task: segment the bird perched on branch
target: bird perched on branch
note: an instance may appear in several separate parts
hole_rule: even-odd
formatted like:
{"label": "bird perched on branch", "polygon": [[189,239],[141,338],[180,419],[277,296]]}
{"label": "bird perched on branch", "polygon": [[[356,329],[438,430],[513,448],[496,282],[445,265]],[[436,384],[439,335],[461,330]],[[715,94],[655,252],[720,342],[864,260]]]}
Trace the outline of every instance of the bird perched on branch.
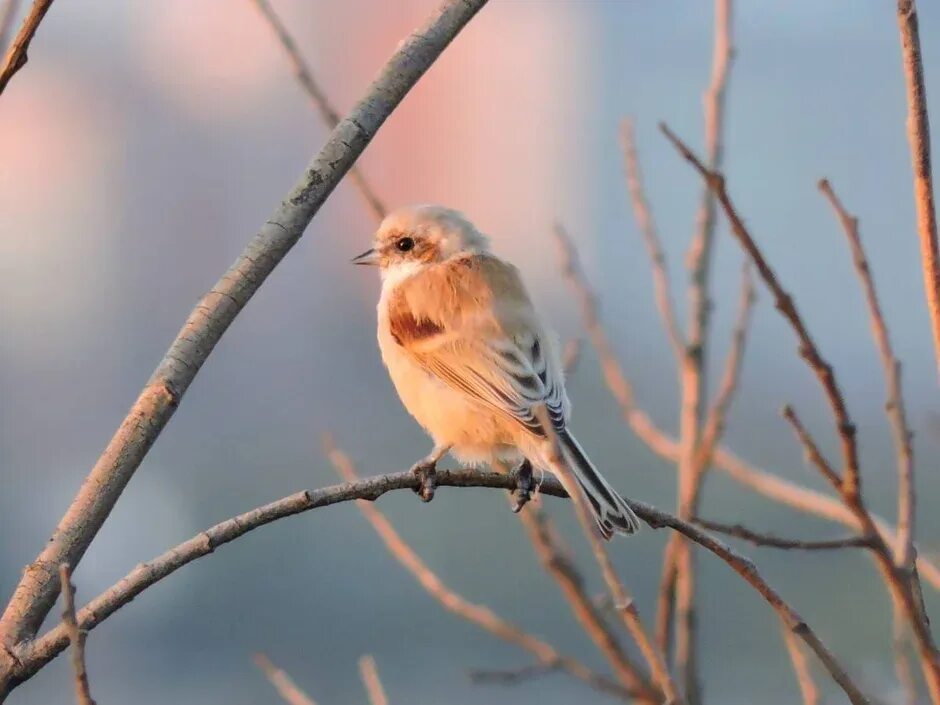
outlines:
{"label": "bird perched on branch", "polygon": [[[378,307],[378,340],[385,365],[405,407],[433,438],[434,450],[411,469],[421,478],[420,496],[427,502],[433,497],[435,464],[449,452],[462,462],[518,466],[517,512],[528,499],[532,488],[532,467],[552,471],[572,496],[580,490],[605,539],[615,532],[629,534],[639,529],[638,518],[622,498],[598,472],[568,428],[570,411],[556,337],[544,324],[535,309],[515,267],[489,252],[488,239],[457,211],[437,206],[416,206],[394,211],[383,220],[376,234],[373,247],[352,260],[357,264],[379,266],[383,286]],[[547,430],[540,419],[551,422]]]}

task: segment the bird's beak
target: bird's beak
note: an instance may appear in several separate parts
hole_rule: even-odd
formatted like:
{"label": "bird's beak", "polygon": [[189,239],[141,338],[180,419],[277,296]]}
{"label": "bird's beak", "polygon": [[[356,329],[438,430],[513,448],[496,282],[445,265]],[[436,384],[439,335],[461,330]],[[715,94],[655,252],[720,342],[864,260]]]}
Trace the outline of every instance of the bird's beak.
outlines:
{"label": "bird's beak", "polygon": [[379,261],[379,257],[378,252],[373,248],[370,249],[355,257],[351,261],[351,263],[359,265],[378,265]]}

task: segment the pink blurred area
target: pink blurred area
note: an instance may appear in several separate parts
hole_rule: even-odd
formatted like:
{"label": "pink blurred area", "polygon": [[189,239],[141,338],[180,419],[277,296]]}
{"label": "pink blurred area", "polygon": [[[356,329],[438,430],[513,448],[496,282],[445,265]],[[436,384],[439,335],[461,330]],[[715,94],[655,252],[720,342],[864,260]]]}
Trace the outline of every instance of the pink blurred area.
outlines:
{"label": "pink blurred area", "polygon": [[[196,130],[204,140],[240,139],[247,133],[269,131],[268,138],[304,145],[325,135],[317,114],[305,101],[274,36],[250,0],[168,0],[128,5],[116,14],[102,4],[95,5],[96,23],[109,25],[108,40],[92,39],[101,27],[88,26],[89,37],[69,37],[76,49],[39,55],[5,96],[0,118],[3,165],[0,177],[6,219],[34,216],[47,191],[83,190],[76,203],[105,199],[105,209],[121,197],[121,189],[104,188],[115,166],[101,155],[118,150],[139,131],[153,127],[139,120],[117,127],[133,102],[154,105],[167,136]],[[584,200],[566,166],[578,161],[578,142],[569,135],[590,90],[591,62],[587,22],[575,3],[545,3],[536,14],[524,3],[501,3],[486,9],[444,56],[388,122],[361,162],[388,204],[440,202],[466,211],[509,257],[527,256],[527,245],[542,237],[558,211]],[[358,99],[397,43],[426,18],[430,4],[425,0],[317,2],[282,0],[274,3],[323,86],[341,112]],[[360,218],[359,203],[347,198],[350,218]],[[299,132],[272,132],[287,124],[303,126]],[[65,30],[52,19],[46,32],[54,35]],[[117,82],[106,77],[106,72],[122,74]],[[110,66],[99,68],[102,52]],[[40,240],[48,235],[40,228],[34,234]],[[286,180],[294,173],[271,174]],[[72,36],[83,28],[69,27]]]}

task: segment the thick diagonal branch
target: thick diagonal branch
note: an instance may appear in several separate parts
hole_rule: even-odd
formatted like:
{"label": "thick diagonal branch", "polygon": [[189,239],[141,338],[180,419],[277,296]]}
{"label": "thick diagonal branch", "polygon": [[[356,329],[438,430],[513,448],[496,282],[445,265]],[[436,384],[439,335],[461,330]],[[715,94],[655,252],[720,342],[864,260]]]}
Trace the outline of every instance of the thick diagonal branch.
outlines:
{"label": "thick diagonal branch", "polygon": [[[0,93],[1,95],[12,77],[28,62],[28,49],[44,17],[52,4],[53,0],[35,0],[28,13],[20,29],[7,50],[0,68]],[[15,3],[11,3],[7,10],[10,15],[4,22],[12,21],[12,14],[15,10]],[[0,44],[0,51],[4,46]]]}
{"label": "thick diagonal branch", "polygon": [[93,469],[40,555],[25,572],[0,621],[0,640],[8,649],[34,634],[51,608],[58,590],[57,566],[63,561],[76,566],[112,509],[122,491],[174,413],[182,397],[218,341],[263,282],[299,239],[317,211],[401,100],[486,0],[449,0],[400,46],[363,98],[336,128],[299,180],[228,271],[194,308],[176,339]]}
{"label": "thick diagonal branch", "polygon": [[[325,92],[321,89],[292,36],[268,0],[251,0],[272,30],[290,63],[297,80],[326,125],[331,129],[335,128],[341,120],[340,115],[330,102]],[[379,221],[383,218],[387,210],[362,173],[359,165],[352,165],[347,174],[363,198],[372,215]]]}

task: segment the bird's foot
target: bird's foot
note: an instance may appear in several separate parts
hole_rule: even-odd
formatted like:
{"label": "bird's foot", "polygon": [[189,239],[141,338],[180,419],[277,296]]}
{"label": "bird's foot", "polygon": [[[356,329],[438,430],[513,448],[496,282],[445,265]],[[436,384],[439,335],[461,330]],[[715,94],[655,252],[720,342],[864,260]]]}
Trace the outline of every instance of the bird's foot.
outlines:
{"label": "bird's foot", "polygon": [[536,489],[533,479],[533,469],[529,459],[525,459],[515,471],[516,479],[516,488],[513,493],[514,497],[512,508],[513,513],[518,513],[531,499],[532,492]]}
{"label": "bird's foot", "polygon": [[436,485],[436,462],[425,459],[417,463],[411,468],[411,472],[419,478],[421,484],[414,491],[420,498],[424,502],[430,502],[434,496]]}

